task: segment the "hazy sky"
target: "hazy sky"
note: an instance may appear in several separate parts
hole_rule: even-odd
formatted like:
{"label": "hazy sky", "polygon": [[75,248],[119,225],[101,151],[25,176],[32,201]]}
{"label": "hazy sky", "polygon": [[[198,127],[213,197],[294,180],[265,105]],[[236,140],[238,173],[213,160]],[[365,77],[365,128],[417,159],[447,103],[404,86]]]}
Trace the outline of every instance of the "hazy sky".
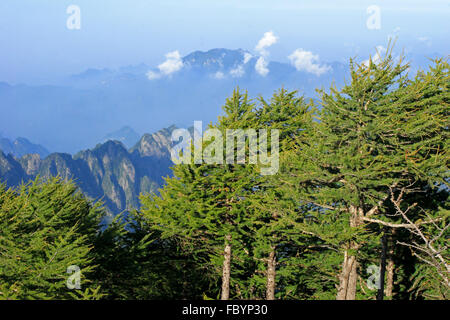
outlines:
{"label": "hazy sky", "polygon": [[[195,50],[207,50],[213,48],[247,49],[252,51],[265,32],[272,31],[278,38],[278,42],[270,48],[270,60],[288,61],[287,57],[296,49],[301,48],[315,53],[324,61],[346,61],[351,55],[365,58],[374,52],[376,46],[386,45],[389,35],[398,36],[397,48],[404,49],[407,53],[426,56],[435,53],[448,56],[450,49],[450,1],[440,0],[369,0],[340,1],[331,0],[160,0],[0,0],[0,81],[15,83],[47,83],[72,73],[78,73],[88,68],[112,68],[134,64],[145,63],[153,66],[161,62],[167,52],[178,50],[183,56]],[[70,15],[66,11],[71,4],[80,7],[80,29],[71,30],[67,28],[67,20]],[[372,15],[366,9],[374,5],[380,9],[379,28],[368,27],[368,20]]]}

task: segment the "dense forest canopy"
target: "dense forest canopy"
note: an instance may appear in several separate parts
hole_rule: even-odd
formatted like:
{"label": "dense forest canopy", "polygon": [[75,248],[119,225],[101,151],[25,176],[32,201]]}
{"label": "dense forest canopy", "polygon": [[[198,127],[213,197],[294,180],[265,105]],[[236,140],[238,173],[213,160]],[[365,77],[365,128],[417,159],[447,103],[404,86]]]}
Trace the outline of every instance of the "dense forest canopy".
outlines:
{"label": "dense forest canopy", "polygon": [[[230,129],[251,129],[279,130],[279,171],[272,175],[262,175],[262,163],[229,164],[189,163],[176,164],[159,192],[140,195],[141,206],[125,215],[119,215],[107,225],[101,223],[107,212],[100,203],[94,203],[79,192],[73,183],[56,177],[45,181],[38,178],[15,189],[0,185],[0,299],[333,299],[450,299],[449,204],[449,124],[450,80],[447,59],[437,59],[431,67],[412,76],[408,74],[409,65],[392,57],[389,51],[382,60],[359,65],[350,60],[350,82],[341,89],[320,90],[321,101],[307,100],[295,91],[280,89],[268,101],[261,97],[252,100],[246,92],[236,89],[223,105],[223,115],[209,127],[223,133]],[[206,148],[213,142],[204,140],[202,146]],[[215,149],[215,154],[227,151]]]}

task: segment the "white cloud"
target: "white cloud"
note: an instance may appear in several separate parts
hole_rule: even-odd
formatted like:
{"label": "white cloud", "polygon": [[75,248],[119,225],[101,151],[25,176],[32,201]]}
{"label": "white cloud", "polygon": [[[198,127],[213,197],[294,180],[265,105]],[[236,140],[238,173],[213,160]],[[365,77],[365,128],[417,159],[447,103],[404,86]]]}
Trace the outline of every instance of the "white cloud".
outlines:
{"label": "white cloud", "polygon": [[269,69],[267,68],[268,64],[264,57],[262,56],[260,57],[259,57],[255,65],[255,69],[260,75],[265,76],[269,73]]}
{"label": "white cloud", "polygon": [[149,80],[153,80],[161,78],[162,75],[159,73],[152,71],[148,71],[146,75]]}
{"label": "white cloud", "polygon": [[215,79],[223,79],[225,76],[223,72],[219,71],[215,73],[214,76]]}
{"label": "white cloud", "polygon": [[245,73],[245,71],[243,65],[238,65],[237,67],[231,70],[230,71],[230,75],[233,77],[242,77]]}
{"label": "white cloud", "polygon": [[[255,48],[255,49],[259,54],[260,56],[257,61],[255,65],[255,69],[261,76],[265,76],[269,73],[268,64],[266,59],[269,55],[267,49],[273,45],[278,42],[278,37],[271,31],[269,31],[264,33],[263,37],[261,38]],[[247,62],[252,58],[248,58]]]}
{"label": "white cloud", "polygon": [[331,70],[331,67],[326,65],[321,65],[317,62],[319,62],[319,56],[314,54],[310,51],[308,51],[301,49],[296,49],[288,58],[298,71],[303,71],[314,74],[319,76]]}
{"label": "white cloud", "polygon": [[251,56],[253,55],[247,52],[245,52],[244,55],[244,59],[243,63],[246,64],[250,61],[253,56]]}
{"label": "white cloud", "polygon": [[367,67],[369,66],[370,60],[371,58],[372,62],[372,63],[377,64],[381,61],[382,57],[383,54],[386,53],[387,49],[384,47],[380,45],[376,47],[376,52],[373,57],[371,57],[368,59],[362,62],[363,65]]}
{"label": "white cloud", "polygon": [[183,66],[183,64],[181,56],[179,52],[178,51],[174,51],[167,54],[166,55],[167,60],[158,66],[158,68],[162,74],[167,75],[169,75],[180,70]]}
{"label": "white cloud", "polygon": [[166,59],[166,61],[165,61],[159,65],[158,64],[159,73],[153,71],[149,71],[147,74],[148,79],[152,80],[161,78],[163,76],[169,76],[174,73],[180,70],[183,66],[183,62],[180,53],[177,51],[172,51],[174,52],[170,52],[165,55]]}
{"label": "white cloud", "polygon": [[278,39],[272,31],[268,32],[264,33],[263,37],[261,38],[255,48],[255,50],[259,52],[261,55],[265,56],[269,55],[266,49],[278,42]]}
{"label": "white cloud", "polygon": [[244,66],[252,59],[253,55],[247,52],[245,52],[243,56],[243,63],[239,65],[237,65],[234,69],[230,70],[230,75],[233,77],[237,78],[242,77],[245,73]]}

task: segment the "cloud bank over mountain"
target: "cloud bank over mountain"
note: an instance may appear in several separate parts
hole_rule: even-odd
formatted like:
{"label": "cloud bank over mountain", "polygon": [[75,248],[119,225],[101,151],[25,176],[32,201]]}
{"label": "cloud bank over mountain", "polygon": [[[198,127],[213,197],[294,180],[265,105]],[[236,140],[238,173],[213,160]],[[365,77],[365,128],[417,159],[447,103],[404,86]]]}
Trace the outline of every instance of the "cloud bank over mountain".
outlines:
{"label": "cloud bank over mountain", "polygon": [[308,51],[301,49],[297,49],[288,57],[291,62],[295,67],[298,71],[305,71],[319,76],[331,70],[331,67],[327,65],[321,65],[318,63],[319,59],[319,56],[314,54],[310,51]]}
{"label": "cloud bank over mountain", "polygon": [[155,67],[144,64],[127,66],[116,69],[89,69],[81,73],[68,77],[58,85],[35,86],[0,83],[0,110],[5,116],[0,118],[0,126],[5,134],[11,137],[27,137],[53,151],[73,153],[79,150],[93,147],[109,133],[127,125],[138,132],[150,132],[175,123],[179,126],[190,127],[195,119],[205,123],[214,122],[221,113],[221,106],[236,87],[249,91],[250,95],[270,97],[281,86],[312,98],[316,97],[315,88],[329,87],[333,81],[338,85],[343,83],[348,71],[347,65],[339,62],[322,61],[317,54],[305,49],[294,50],[285,63],[270,60],[270,51],[283,40],[270,31],[263,34],[253,50],[216,48],[206,51],[195,51],[184,56],[177,49],[167,53]]}
{"label": "cloud bank over mountain", "polygon": [[174,51],[166,54],[166,60],[157,67],[159,71],[160,72],[150,71],[147,73],[147,77],[151,80],[158,79],[162,77],[163,76],[169,76],[178,71],[183,67],[183,63],[182,58],[179,52],[178,51]]}

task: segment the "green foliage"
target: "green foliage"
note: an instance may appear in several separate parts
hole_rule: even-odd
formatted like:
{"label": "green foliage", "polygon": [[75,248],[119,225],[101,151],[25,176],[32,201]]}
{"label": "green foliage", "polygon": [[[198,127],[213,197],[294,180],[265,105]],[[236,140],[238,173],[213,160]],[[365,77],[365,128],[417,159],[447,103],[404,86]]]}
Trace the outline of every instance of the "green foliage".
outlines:
{"label": "green foliage", "polygon": [[[87,297],[95,298],[100,296],[98,289],[92,285],[89,276],[94,269],[92,249],[98,225],[103,214],[102,210],[98,205],[93,206],[78,192],[72,183],[64,183],[55,177],[47,183],[43,183],[39,179],[22,186],[16,191],[0,186],[0,277],[1,289],[0,297],[6,299],[67,299]],[[81,284],[88,290],[82,295],[72,292],[65,286],[68,278],[67,268],[72,265],[79,266],[81,273]],[[89,293],[89,287],[93,290]]]}
{"label": "green foliage", "polygon": [[129,300],[140,299],[201,299],[201,293],[208,285],[201,267],[188,253],[182,251],[179,244],[171,239],[163,239],[160,233],[151,229],[142,218],[138,212],[133,212],[128,216],[119,215],[100,233],[95,245],[97,267],[93,275],[100,283],[107,299],[125,299]]}
{"label": "green foliage", "polygon": [[[256,173],[252,166],[223,164],[224,165],[195,164],[193,159],[191,164],[180,164],[173,167],[174,177],[166,179],[166,184],[159,195],[142,196],[142,214],[148,226],[160,233],[163,240],[180,243],[182,251],[191,254],[194,259],[202,263],[206,277],[212,282],[217,282],[220,278],[223,259],[222,255],[226,238],[230,236],[233,250],[233,271],[236,276],[231,279],[246,278],[246,270],[238,267],[252,263],[242,249],[247,240],[250,215],[247,196],[252,190]],[[224,107],[226,116],[219,118],[218,124],[214,127],[222,132],[225,138],[225,129],[240,128],[246,128],[252,116],[251,111],[253,107],[246,94],[242,94],[236,91],[232,98],[228,99]],[[217,291],[206,294],[208,296],[217,296]],[[239,283],[234,283],[230,286],[239,288]],[[233,294],[240,295],[239,289]]]}
{"label": "green foliage", "polygon": [[[322,108],[317,114],[318,120],[307,133],[306,143],[301,144],[286,155],[283,190],[301,205],[309,206],[304,221],[299,224],[297,229],[314,235],[346,256],[354,256],[360,262],[358,271],[361,275],[367,260],[374,262],[375,249],[381,234],[377,225],[401,223],[401,217],[393,208],[392,199],[404,191],[412,198],[425,191],[423,187],[434,188],[447,184],[448,172],[448,83],[448,64],[440,59],[427,73],[421,71],[412,81],[406,73],[408,66],[400,61],[395,64],[389,51],[381,63],[357,66],[351,64],[352,82],[339,91],[333,87],[329,93],[322,91]],[[370,298],[362,283],[356,296]]]}
{"label": "green foliage", "polygon": [[[43,183],[39,178],[13,191],[0,184],[0,299],[219,299],[225,246],[231,244],[230,299],[266,299],[271,261],[275,263],[275,299],[335,299],[342,290],[343,279],[354,275],[355,299],[376,299],[377,292],[367,287],[368,267],[380,265],[385,257],[390,261],[393,273],[393,299],[448,299],[449,175],[449,66],[446,60],[436,60],[433,66],[411,78],[407,73],[409,66],[401,61],[395,62],[389,50],[384,60],[364,65],[350,64],[351,82],[340,90],[320,91],[320,106],[284,89],[275,92],[269,102],[262,98],[251,100],[246,93],[235,90],[223,107],[224,115],[208,128],[218,130],[225,139],[228,129],[265,129],[270,134],[275,129],[280,131],[280,167],[276,175],[262,175],[262,163],[249,163],[250,138],[245,140],[245,164],[211,164],[192,162],[173,166],[173,176],[165,179],[165,185],[156,193],[141,195],[141,209],[118,215],[107,226],[99,227],[106,214],[100,204],[94,204],[79,193],[74,185],[55,178]],[[66,286],[68,266],[80,266],[82,290],[69,290]],[[111,176],[127,176],[129,165],[102,179],[103,189],[111,191],[114,185]],[[128,181],[149,190],[154,188],[153,180]],[[353,273],[345,273],[346,262],[354,258]],[[228,151],[225,145],[215,152],[222,156]],[[125,195],[128,205],[134,204],[128,191]],[[215,141],[203,141],[203,150]],[[190,146],[194,156],[199,146]],[[145,152],[143,146],[135,152]]]}

